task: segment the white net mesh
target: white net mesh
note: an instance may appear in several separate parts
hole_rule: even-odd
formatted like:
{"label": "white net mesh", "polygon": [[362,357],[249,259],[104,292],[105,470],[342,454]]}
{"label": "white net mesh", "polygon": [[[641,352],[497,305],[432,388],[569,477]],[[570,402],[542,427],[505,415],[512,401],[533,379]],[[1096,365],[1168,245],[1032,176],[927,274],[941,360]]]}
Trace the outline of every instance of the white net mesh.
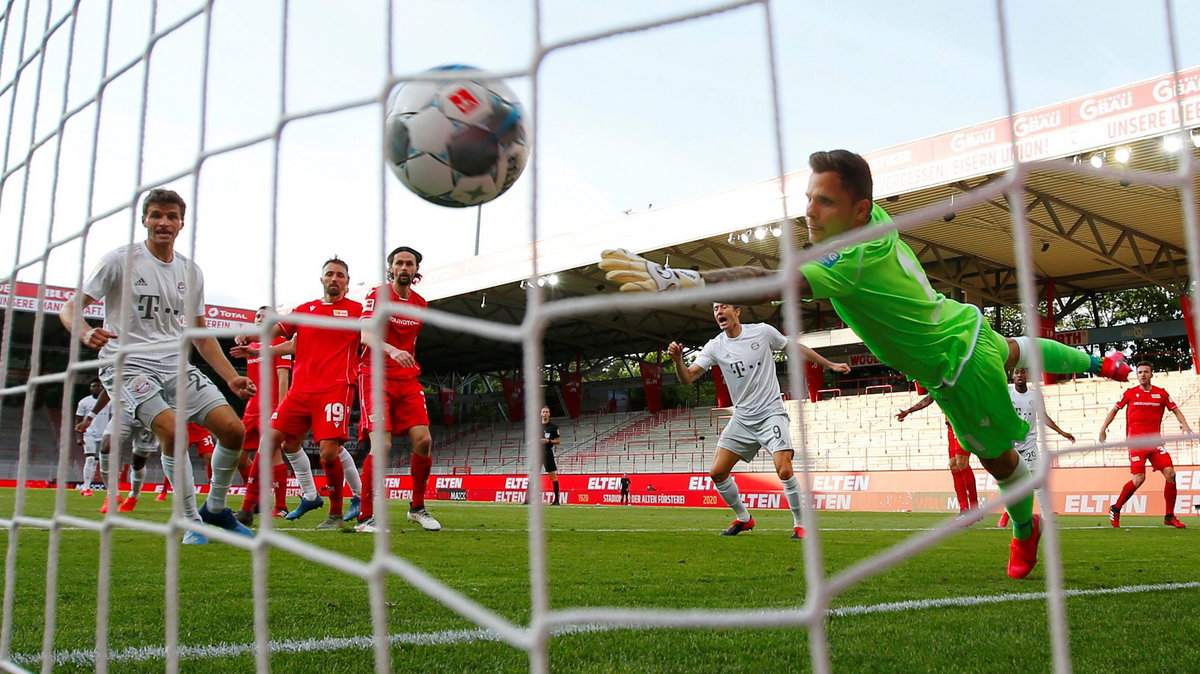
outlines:
{"label": "white net mesh", "polygon": [[[54,316],[37,311],[27,361],[14,359],[16,280],[38,283],[40,302],[49,283],[81,283],[100,253],[140,238],[138,200],[151,187],[170,185],[187,199],[189,224],[178,244],[210,273],[209,300],[251,287],[262,298],[239,297],[240,304],[294,304],[314,265],[312,233],[329,238],[321,246],[372,269],[391,244],[452,239],[449,246],[469,250],[473,231],[441,226],[443,213],[413,209],[386,171],[380,148],[382,109],[392,88],[438,62],[487,61],[488,50],[509,39],[525,45],[495,73],[512,78],[535,121],[531,167],[516,188],[488,212],[488,219],[528,223],[524,234],[483,229],[494,250],[509,236],[528,243],[526,278],[537,277],[547,266],[536,242],[583,224],[554,192],[569,191],[577,201],[603,201],[604,185],[589,184],[549,148],[574,142],[619,181],[654,183],[655,171],[684,171],[691,187],[663,186],[668,201],[700,196],[735,184],[719,163],[678,168],[668,146],[632,149],[632,155],[657,155],[643,167],[586,135],[610,114],[630,115],[631,99],[692,93],[664,120],[658,107],[647,112],[647,136],[696,135],[733,163],[783,177],[790,166],[785,146],[877,145],[898,140],[877,135],[884,109],[917,101],[840,101],[848,86],[871,86],[866,75],[828,84],[810,71],[823,61],[817,52],[856,50],[859,43],[817,39],[806,64],[783,59],[781,44],[821,30],[835,13],[830,7],[752,1],[696,6],[679,2],[661,18],[620,6],[622,21],[602,20],[594,6],[539,2],[503,7],[441,2],[435,11],[404,4],[361,3],[321,8],[306,3],[11,2],[4,7],[0,37],[0,99],[5,131],[0,193],[0,228],[12,254],[0,362],[3,402],[23,400],[13,508],[0,522],[8,530],[0,661],[8,670],[76,663],[106,672],[112,661],[136,656],[109,648],[114,534],[125,529],[152,533],[165,539],[165,643],[135,657],[160,658],[172,672],[186,659],[254,653],[259,671],[270,669],[272,651],[373,648],[376,671],[396,670],[387,618],[386,580],[398,576],[480,628],[447,639],[491,638],[528,652],[532,671],[548,671],[551,634],[618,627],[807,627],[813,670],[831,668],[825,620],[838,594],[957,533],[950,524],[912,536],[884,552],[827,577],[816,515],[806,510],[809,537],[803,552],[807,594],[801,607],[790,610],[551,609],[543,508],[529,509],[530,623],[518,624],[393,553],[384,507],[372,558],[365,562],[275,530],[267,517],[253,539],[202,529],[217,542],[252,550],[254,643],[208,651],[180,635],[180,532],[189,527],[177,499],[169,523],[151,523],[110,513],[103,521],[67,515],[67,482],[71,475],[70,414],[61,419],[56,474],[60,486],[52,513],[26,509],[35,401],[46,391],[63,390],[62,409],[72,409],[72,389],[105,363],[83,358],[77,339],[50,364],[43,347]],[[318,639],[301,645],[273,642],[267,611],[271,552],[283,552],[367,582],[374,634],[357,639]],[[715,299],[711,290],[654,296],[590,297],[548,302],[531,284],[519,327],[432,311],[422,317],[428,324],[521,346],[526,392],[540,391],[544,337],[551,322],[612,309],[661,309]],[[95,652],[68,654],[55,651],[61,534],[65,527],[99,532]],[[1037,333],[1035,270],[1022,188],[1036,170],[1090,175],[1087,166],[1016,163],[1015,167],[955,202],[956,208],[1007,198],[1027,333]],[[969,70],[982,83],[944,97],[987,97],[1013,125],[1018,111],[1015,64],[1043,63],[1046,54],[1012,54],[1010,8],[998,0],[990,14],[970,11],[978,50],[997,53],[1001,76]],[[1058,532],[1048,506],[1043,552],[1054,668],[1071,670]],[[805,251],[785,228],[779,277],[720,289],[742,293],[781,292],[785,301],[783,333],[796,334],[801,323],[795,282],[800,264],[830,251],[824,246]],[[1193,155],[1182,151],[1174,173],[1120,172],[1126,179],[1179,191],[1191,276],[1199,271]],[[18,584],[44,582],[46,599],[41,654],[13,652]],[[619,49],[663,58],[675,47],[699,62],[679,71],[662,61],[622,93],[622,68],[597,66]],[[44,580],[16,563],[26,528],[50,530]],[[1181,71],[1173,4],[1168,1],[1149,38],[1170,45],[1170,59],[1150,71]],[[951,59],[940,50],[898,40],[913,63],[890,64],[917,77]],[[757,53],[697,50],[690,28],[707,27],[698,40],[750,32]],[[774,181],[770,219],[785,219],[800,212],[798,181]],[[572,101],[546,94],[564,77],[595,80],[597,93]],[[903,231],[942,216],[943,202],[899,216],[891,228]],[[757,107],[758,117],[726,129],[720,105]],[[542,398],[539,393],[525,398],[526,437],[536,438]],[[863,36],[891,42],[884,17],[862,22]],[[945,129],[944,120],[921,119],[902,138]],[[704,97],[714,73],[731,78],[722,97]],[[788,368],[792,397],[802,398],[801,368]],[[490,36],[465,49],[455,29]],[[880,236],[877,228],[839,240],[839,246]],[[445,35],[436,49],[414,36],[431,31]],[[189,337],[232,336],[232,330],[190,330]],[[803,82],[804,93],[780,94],[787,79]],[[529,472],[540,473],[539,453],[530,443]],[[540,501],[541,482],[530,481],[530,499]],[[291,223],[316,223],[298,237]],[[968,121],[995,116],[970,108]],[[1040,354],[1033,354],[1034,378],[1042,373]],[[1053,457],[1046,454],[1036,473],[1044,475]],[[1177,96],[1178,120],[1190,119]],[[843,15],[842,35],[856,24]],[[370,324],[381,331],[386,312]],[[624,198],[650,201],[635,190]],[[787,357],[801,361],[794,343]]]}

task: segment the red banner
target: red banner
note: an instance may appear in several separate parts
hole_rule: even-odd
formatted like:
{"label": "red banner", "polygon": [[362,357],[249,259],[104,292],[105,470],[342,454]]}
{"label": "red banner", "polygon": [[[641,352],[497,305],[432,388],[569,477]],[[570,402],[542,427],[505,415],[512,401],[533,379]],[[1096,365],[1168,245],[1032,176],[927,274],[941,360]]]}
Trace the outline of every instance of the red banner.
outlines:
{"label": "red banner", "polygon": [[578,419],[581,411],[582,385],[582,375],[578,373],[564,375],[561,389],[567,416],[572,419]]}
{"label": "red banner", "polygon": [[[40,310],[50,314],[60,314],[63,305],[75,295],[74,289],[47,285],[41,302],[38,301],[38,284],[18,282],[12,297],[13,307],[16,311],[36,312]],[[225,328],[243,324],[253,324],[257,310],[211,305],[206,305],[205,315],[207,327],[218,328]],[[104,301],[99,300],[88,307],[83,313],[86,318],[103,319],[105,315]],[[0,287],[0,309],[7,307],[12,287],[11,283],[2,283]]]}
{"label": "red banner", "polygon": [[509,419],[510,423],[515,423],[523,421],[523,409],[524,397],[523,384],[520,380],[502,379],[502,386],[507,407]]}
{"label": "red banner", "polygon": [[1197,351],[1197,340],[1193,325],[1192,305],[1190,297],[1186,295],[1181,295],[1181,307],[1183,314],[1188,342],[1192,355],[1193,368],[1200,375],[1200,352]]}
{"label": "red banner", "polygon": [[439,400],[442,411],[443,423],[447,426],[453,425],[455,418],[454,409],[455,391],[452,389],[440,389],[439,394]]}
{"label": "red banner", "polygon": [[660,411],[662,407],[661,400],[662,378],[662,366],[654,363],[643,361],[640,365],[640,370],[646,402],[646,410],[653,414]]}
{"label": "red banner", "polygon": [[[811,506],[818,510],[957,513],[958,507],[950,472],[941,470],[811,473]],[[1051,501],[1055,512],[1066,515],[1085,514],[1104,519],[1130,475],[1126,467],[1091,468],[1055,468],[1050,475]],[[631,504],[726,508],[707,475],[682,473],[631,474],[630,498]],[[430,477],[425,498],[441,500],[506,503],[524,503],[529,486],[528,475],[505,475],[435,474]],[[561,501],[569,504],[620,505],[620,474],[559,474]],[[748,509],[784,509],[788,507],[775,473],[736,473],[734,477]],[[1176,516],[1191,516],[1200,504],[1200,466],[1176,466]],[[1123,507],[1123,514],[1162,516],[1165,510],[1161,479],[1150,478]],[[410,475],[386,476],[384,480],[388,500],[409,500],[413,496]],[[976,486],[983,502],[999,496],[995,480],[983,470],[975,470]],[[301,494],[295,477],[288,480],[288,496],[295,498]],[[548,503],[553,499],[548,477],[543,475],[543,497]],[[26,481],[27,488],[51,488],[46,481]],[[15,488],[16,480],[0,480],[0,488]],[[244,494],[245,486],[235,486],[229,491],[233,496]],[[324,477],[314,476],[318,487],[325,491]],[[155,492],[159,485],[146,484],[145,492]],[[197,485],[198,492],[205,493],[208,485]]]}
{"label": "red banner", "polygon": [[819,397],[819,391],[824,388],[824,375],[823,368],[819,365],[811,361],[805,361],[805,376],[810,402],[817,402]]}
{"label": "red banner", "polygon": [[716,391],[716,407],[733,407],[732,399],[719,366],[713,365],[711,369]]}

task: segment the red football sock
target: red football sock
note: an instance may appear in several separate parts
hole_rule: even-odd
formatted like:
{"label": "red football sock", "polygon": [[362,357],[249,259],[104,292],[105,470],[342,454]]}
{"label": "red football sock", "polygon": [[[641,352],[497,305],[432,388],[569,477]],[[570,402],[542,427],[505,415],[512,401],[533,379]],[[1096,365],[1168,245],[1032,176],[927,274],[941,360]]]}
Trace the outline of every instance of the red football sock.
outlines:
{"label": "red football sock", "polygon": [[420,508],[424,507],[424,497],[425,489],[431,470],[432,458],[419,455],[414,452],[411,459],[410,472],[413,482],[412,508]]}
{"label": "red football sock", "polygon": [[[251,470],[250,466],[242,467],[239,462],[238,472],[242,480],[245,485],[249,486],[249,481]],[[251,465],[253,465],[253,461],[257,459],[257,453],[256,451],[254,460],[252,460]]]}
{"label": "red football sock", "polygon": [[360,509],[360,520],[364,520],[373,516],[374,501],[373,496],[373,456],[369,453],[364,460],[361,472],[362,487]]}
{"label": "red football sock", "polygon": [[977,507],[979,503],[975,476],[973,470],[969,467],[962,469],[963,476],[963,480],[967,495],[968,503],[971,507]]}
{"label": "red football sock", "polygon": [[287,504],[286,500],[287,490],[288,471],[286,463],[281,463],[273,467],[273,486],[275,501],[275,510],[287,509]]}
{"label": "red football sock", "polygon": [[963,471],[952,471],[952,475],[955,491],[959,506],[960,512],[964,512],[970,507]]}
{"label": "red football sock", "polygon": [[1175,481],[1167,481],[1164,487],[1165,513],[1166,517],[1174,517],[1175,513],[1175,507],[1177,492],[1177,487]]}
{"label": "red football sock", "polygon": [[330,496],[329,516],[339,516],[343,515],[343,497],[344,471],[339,457],[335,456],[330,460],[322,459],[321,462]]}
{"label": "red football sock", "polygon": [[1119,497],[1115,505],[1120,510],[1124,505],[1132,496],[1137,489],[1137,487],[1131,479],[1130,481],[1125,484]]}
{"label": "red football sock", "polygon": [[246,476],[246,489],[240,510],[252,512],[260,501],[260,495],[258,492],[258,464],[259,458],[257,452],[251,463],[248,476]]}

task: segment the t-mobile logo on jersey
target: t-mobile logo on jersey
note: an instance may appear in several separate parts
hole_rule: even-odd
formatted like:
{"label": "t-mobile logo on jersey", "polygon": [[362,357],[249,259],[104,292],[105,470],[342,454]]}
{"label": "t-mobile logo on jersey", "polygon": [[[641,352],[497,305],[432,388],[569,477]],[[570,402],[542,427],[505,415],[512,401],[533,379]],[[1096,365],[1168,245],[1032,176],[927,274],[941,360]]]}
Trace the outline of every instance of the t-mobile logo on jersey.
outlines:
{"label": "t-mobile logo on jersey", "polygon": [[177,316],[179,312],[163,304],[160,296],[156,295],[140,295],[138,301],[138,308],[142,319],[148,320],[153,318],[155,313],[161,311],[164,313]]}

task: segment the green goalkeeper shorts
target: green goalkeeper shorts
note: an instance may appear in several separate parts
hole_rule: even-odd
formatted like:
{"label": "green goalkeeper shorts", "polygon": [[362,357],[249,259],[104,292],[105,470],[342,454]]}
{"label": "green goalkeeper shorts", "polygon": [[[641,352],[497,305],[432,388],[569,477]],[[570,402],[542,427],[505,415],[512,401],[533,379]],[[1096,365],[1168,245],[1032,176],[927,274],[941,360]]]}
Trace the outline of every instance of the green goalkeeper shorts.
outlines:
{"label": "green goalkeeper shorts", "polygon": [[995,459],[1025,438],[1030,425],[1017,415],[1010,398],[1005,365],[1009,351],[1006,339],[984,324],[973,350],[954,385],[930,389],[930,393],[947,418],[963,448],[983,459]]}

